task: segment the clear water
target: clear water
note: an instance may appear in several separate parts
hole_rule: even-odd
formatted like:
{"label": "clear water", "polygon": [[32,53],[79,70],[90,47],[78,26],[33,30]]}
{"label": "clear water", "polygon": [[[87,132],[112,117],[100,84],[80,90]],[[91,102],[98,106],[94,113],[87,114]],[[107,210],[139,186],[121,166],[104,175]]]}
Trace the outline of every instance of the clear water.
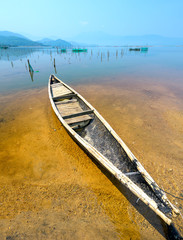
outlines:
{"label": "clear water", "polygon": [[[50,74],[55,74],[64,81],[71,85],[93,105],[109,123],[125,142],[155,180],[161,187],[176,196],[182,197],[182,178],[183,132],[183,90],[183,47],[150,47],[146,53],[129,51],[129,48],[111,47],[109,48],[90,48],[87,53],[72,53],[70,49],[66,54],[57,49],[15,48],[4,50],[0,48],[0,140],[0,186],[2,190],[0,198],[1,205],[0,212],[0,231],[4,239],[30,236],[30,238],[41,239],[59,239],[64,233],[67,239],[82,239],[84,235],[89,239],[104,239],[107,235],[111,239],[118,239],[116,234],[120,233],[123,239],[164,239],[164,232],[159,219],[151,213],[137,205],[134,198],[127,198],[127,194],[117,188],[84,153],[73,141],[61,126],[51,108],[46,89]],[[169,195],[169,198],[173,204],[182,209],[182,201]],[[32,79],[28,70],[28,58],[34,71]],[[178,231],[183,232],[181,219],[177,219]]]}
{"label": "clear water", "polygon": [[[162,81],[182,83],[183,73],[183,47],[149,47],[148,52],[141,52],[129,51],[128,47],[124,48],[118,47],[107,47],[99,48],[89,48],[87,53],[74,53],[70,50],[62,54],[60,49],[17,48],[11,48],[6,50],[2,49],[0,51],[0,93],[4,93],[19,90],[46,87],[50,74],[55,74],[69,84],[79,84],[96,83],[108,81],[112,81],[119,77],[123,78],[130,77],[137,81],[139,79],[151,76],[156,81]],[[29,73],[27,60],[29,60],[34,72],[32,79]],[[55,69],[54,66],[54,58],[55,60]]]}

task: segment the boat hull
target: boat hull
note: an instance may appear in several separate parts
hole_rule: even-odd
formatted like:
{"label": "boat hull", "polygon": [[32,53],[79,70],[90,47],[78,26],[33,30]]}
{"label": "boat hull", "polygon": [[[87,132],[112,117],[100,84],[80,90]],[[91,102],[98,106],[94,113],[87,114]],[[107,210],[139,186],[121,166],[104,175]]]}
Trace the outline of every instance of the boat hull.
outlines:
{"label": "boat hull", "polygon": [[[73,89],[54,76],[50,76],[48,87],[48,91],[51,104],[54,111],[60,121],[65,128],[68,133],[79,146],[91,157],[96,161],[103,167],[109,171],[113,176],[130,190],[134,194],[153,210],[155,213],[169,225],[172,223],[171,219],[166,215],[165,210],[167,209],[169,213],[174,211],[177,212],[177,211],[169,201],[166,196],[147,172],[131,152],[123,141],[119,137],[111,127],[93,107],[79,94]],[[113,161],[113,158],[110,159],[111,153],[109,154],[105,153],[105,148],[101,154],[100,143],[99,146],[92,142],[95,139],[90,136],[90,132],[94,131],[95,125],[96,124],[102,125],[98,129],[103,129],[111,138],[116,145],[116,149],[121,148],[122,153],[124,152],[122,161],[128,161],[130,166],[133,166],[129,169],[135,169],[134,172],[128,172],[125,174],[122,168],[119,170],[117,163]],[[81,104],[85,111],[82,115],[90,109],[91,113],[88,117],[92,118],[88,127],[88,124],[79,130],[73,128],[73,124],[66,119],[73,117],[77,118],[79,114],[81,119],[81,113],[73,114],[65,116],[63,116],[63,112],[64,107],[63,103],[69,103],[69,107],[72,103],[73,107],[76,99]],[[70,91],[65,97],[61,96],[61,102],[59,103],[55,102],[54,99],[59,99],[53,96],[54,91],[56,92],[53,87],[60,83]],[[139,174],[141,176],[134,177],[138,180],[134,180],[133,174],[135,175]],[[62,99],[67,99],[67,101],[62,103]],[[145,192],[141,186],[146,186]],[[140,178],[140,185],[138,182]],[[87,122],[84,119],[83,122]],[[117,154],[115,158],[118,158]],[[121,160],[120,156],[118,160]]]}

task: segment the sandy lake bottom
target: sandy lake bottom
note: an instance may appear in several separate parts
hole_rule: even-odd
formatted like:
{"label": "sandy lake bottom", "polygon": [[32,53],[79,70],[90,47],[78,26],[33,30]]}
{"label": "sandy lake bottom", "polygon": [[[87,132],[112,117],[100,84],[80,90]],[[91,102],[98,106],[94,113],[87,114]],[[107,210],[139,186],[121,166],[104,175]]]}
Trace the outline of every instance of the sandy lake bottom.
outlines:
{"label": "sandy lake bottom", "polygon": [[[149,211],[144,212],[139,210],[138,204],[132,202],[114,182],[112,178],[83,152],[80,148],[69,136],[56,117],[51,107],[48,97],[47,88],[30,90],[0,96],[0,137],[1,141],[0,154],[0,239],[14,240],[19,239],[111,239],[165,239],[163,228],[158,217],[154,216],[148,216]],[[89,84],[72,86],[96,108],[123,140],[161,188],[180,198],[183,198],[182,175],[183,135],[183,96],[179,87],[175,88],[170,85],[158,82],[153,84],[149,81],[140,81],[134,84],[129,78],[126,82],[116,82],[112,84]],[[168,195],[169,199],[182,211],[182,200]],[[177,217],[176,225],[179,231],[183,234],[182,221]]]}

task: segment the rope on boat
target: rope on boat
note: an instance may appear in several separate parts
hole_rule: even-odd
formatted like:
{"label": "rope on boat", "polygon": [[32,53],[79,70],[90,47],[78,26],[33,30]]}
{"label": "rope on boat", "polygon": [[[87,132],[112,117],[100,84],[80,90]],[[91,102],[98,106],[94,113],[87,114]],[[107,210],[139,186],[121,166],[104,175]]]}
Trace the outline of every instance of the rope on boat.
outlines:
{"label": "rope on boat", "polygon": [[183,201],[183,198],[176,196],[164,190],[159,187],[161,190],[167,194],[171,195],[173,197]]}
{"label": "rope on boat", "polygon": [[[166,191],[158,186],[160,190],[161,190],[165,193],[171,195],[173,197],[183,201],[183,198],[176,196],[171,193]],[[150,181],[151,181],[146,175],[145,178],[146,178]]]}
{"label": "rope on boat", "polygon": [[[163,191],[163,192],[172,196],[173,197],[183,201],[183,198],[176,196],[171,193],[170,193],[159,187],[159,189]],[[182,219],[183,221],[183,216],[179,208],[179,212]],[[137,204],[139,200],[139,197],[136,202]],[[179,207],[175,206],[172,204],[175,208],[177,208]],[[148,179],[150,180],[149,177]],[[147,177],[146,176],[146,178],[147,178]]]}

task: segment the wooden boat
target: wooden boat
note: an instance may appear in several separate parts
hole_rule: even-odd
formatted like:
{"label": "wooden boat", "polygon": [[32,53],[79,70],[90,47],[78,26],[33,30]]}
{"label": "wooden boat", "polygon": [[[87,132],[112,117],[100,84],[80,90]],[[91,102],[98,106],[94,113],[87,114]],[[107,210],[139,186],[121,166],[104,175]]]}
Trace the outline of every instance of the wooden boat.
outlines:
{"label": "wooden boat", "polygon": [[5,50],[9,48],[8,46],[0,46],[0,49],[5,49]]}
{"label": "wooden boat", "polygon": [[83,52],[87,52],[87,49],[84,49],[76,48],[71,50],[73,51],[71,52],[78,53]]}
{"label": "wooden boat", "polygon": [[141,47],[141,52],[148,52],[148,47]]}
{"label": "wooden boat", "polygon": [[134,194],[153,210],[155,213],[170,226],[172,222],[171,218],[174,213],[179,215],[179,210],[172,205],[165,194],[143,167],[126,145],[110,126],[97,111],[94,107],[89,104],[80,94],[53,75],[50,75],[48,86],[48,91],[51,104],[54,111],[61,123],[76,142],[91,156],[96,160],[111,173]]}
{"label": "wooden boat", "polygon": [[65,49],[61,49],[61,53],[66,53],[68,51]]}
{"label": "wooden boat", "polygon": [[140,51],[142,49],[138,48],[129,48],[129,51]]}

